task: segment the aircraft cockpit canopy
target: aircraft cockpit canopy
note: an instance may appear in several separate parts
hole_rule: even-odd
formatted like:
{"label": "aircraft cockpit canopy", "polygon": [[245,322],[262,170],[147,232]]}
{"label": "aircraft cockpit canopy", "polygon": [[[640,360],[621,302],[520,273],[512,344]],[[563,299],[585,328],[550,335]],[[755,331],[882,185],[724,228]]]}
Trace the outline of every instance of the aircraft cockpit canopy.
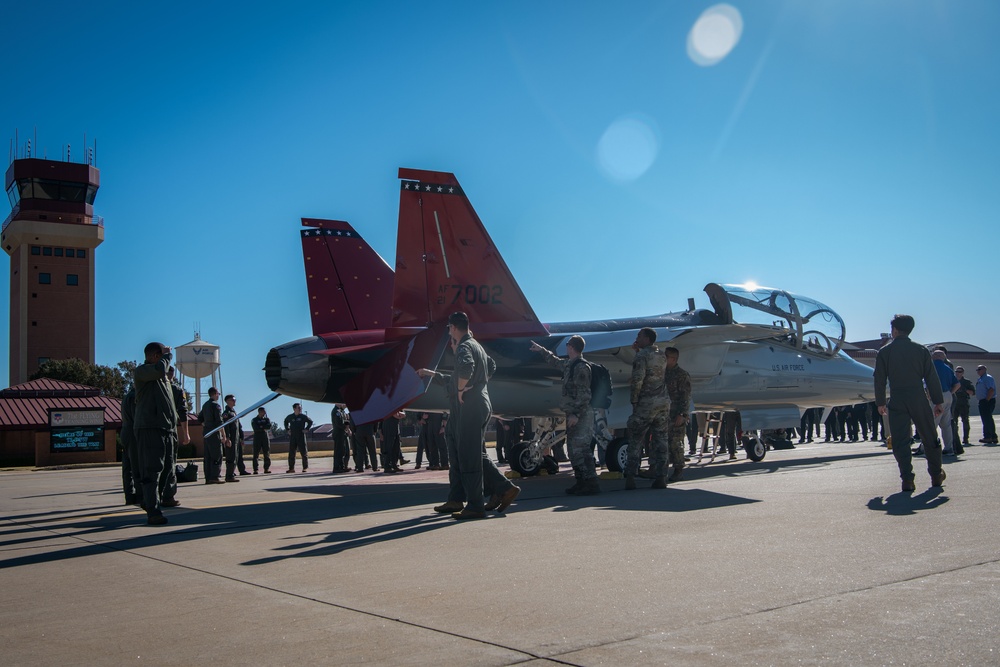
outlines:
{"label": "aircraft cockpit canopy", "polygon": [[845,342],[846,330],[843,320],[836,312],[818,301],[781,290],[751,285],[721,285],[712,283],[706,286],[705,290],[718,316],[731,323],[773,327],[775,331],[775,338],[784,343],[809,352],[826,356],[837,356]]}

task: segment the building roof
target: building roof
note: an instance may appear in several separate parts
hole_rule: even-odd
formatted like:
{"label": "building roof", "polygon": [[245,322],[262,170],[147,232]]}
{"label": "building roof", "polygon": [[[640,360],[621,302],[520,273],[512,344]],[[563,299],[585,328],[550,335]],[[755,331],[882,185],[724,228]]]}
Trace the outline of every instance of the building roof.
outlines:
{"label": "building roof", "polygon": [[105,424],[112,428],[120,428],[121,420],[121,399],[100,395],[100,390],[89,386],[43,378],[0,390],[0,430],[31,430],[48,428],[48,408],[63,409],[76,408],[105,409]]}

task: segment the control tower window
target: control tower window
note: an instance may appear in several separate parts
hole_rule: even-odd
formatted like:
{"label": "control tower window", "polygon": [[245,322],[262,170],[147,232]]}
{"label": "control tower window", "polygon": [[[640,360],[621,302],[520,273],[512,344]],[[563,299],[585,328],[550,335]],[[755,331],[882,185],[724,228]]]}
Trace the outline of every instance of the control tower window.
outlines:
{"label": "control tower window", "polygon": [[12,184],[10,188],[7,191],[9,202],[12,209],[17,206],[20,200],[20,192],[18,188],[17,184]]}
{"label": "control tower window", "polygon": [[49,179],[20,179],[17,183],[17,188],[12,187],[8,194],[14,206],[13,199],[25,199],[29,198],[55,200],[92,204],[96,196],[97,186],[86,183],[53,180]]}
{"label": "control tower window", "polygon": [[79,282],[77,274],[67,274],[66,279],[66,284],[69,286],[78,286]]}
{"label": "control tower window", "polygon": [[31,250],[30,251],[32,255],[40,255],[41,253],[41,247],[39,246],[31,246]]}
{"label": "control tower window", "polygon": [[39,273],[38,279],[40,284],[44,284],[46,285],[51,284],[51,273]]}
{"label": "control tower window", "polygon": [[66,255],[66,257],[71,258],[75,257],[75,249],[71,248],[67,248],[65,251]]}
{"label": "control tower window", "polygon": [[52,256],[52,247],[44,247],[43,246],[42,251],[43,256]]}
{"label": "control tower window", "polygon": [[77,258],[86,258],[86,250],[84,249],[77,249],[77,250],[76,254]]}
{"label": "control tower window", "polygon": [[54,255],[57,257],[62,257],[64,252],[63,248],[59,247],[55,247],[57,248],[54,248]]}

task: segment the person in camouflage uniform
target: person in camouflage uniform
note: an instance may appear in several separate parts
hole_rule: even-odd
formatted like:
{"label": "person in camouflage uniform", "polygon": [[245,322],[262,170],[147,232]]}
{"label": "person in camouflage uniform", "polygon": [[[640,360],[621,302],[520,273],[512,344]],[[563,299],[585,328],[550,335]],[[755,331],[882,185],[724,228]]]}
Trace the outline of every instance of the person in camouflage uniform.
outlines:
{"label": "person in camouflage uniform", "polygon": [[650,439],[649,455],[651,472],[654,478],[652,488],[666,488],[664,472],[667,456],[668,404],[665,390],[664,377],[666,360],[655,345],[656,333],[651,327],[640,329],[633,347],[637,351],[632,368],[630,394],[633,411],[627,422],[628,444],[627,464],[625,474],[625,490],[636,489],[635,478],[639,468],[641,449],[648,435]]}
{"label": "person in camouflage uniform", "polygon": [[688,413],[691,397],[691,385],[690,374],[678,365],[679,357],[679,350],[674,347],[667,347],[664,351],[666,367],[664,379],[667,395],[670,401],[668,426],[669,430],[668,444],[669,462],[674,466],[668,481],[679,481],[682,477],[682,473],[684,466],[684,441],[687,431]]}
{"label": "person in camouflage uniform", "polygon": [[568,359],[563,359],[533,341],[530,349],[541,354],[549,364],[562,371],[563,379],[561,406],[566,415],[566,438],[571,463],[577,482],[565,491],[571,495],[590,495],[600,493],[595,462],[593,456],[594,410],[591,404],[591,368],[582,355],[586,343],[582,336],[574,335],[567,342]]}

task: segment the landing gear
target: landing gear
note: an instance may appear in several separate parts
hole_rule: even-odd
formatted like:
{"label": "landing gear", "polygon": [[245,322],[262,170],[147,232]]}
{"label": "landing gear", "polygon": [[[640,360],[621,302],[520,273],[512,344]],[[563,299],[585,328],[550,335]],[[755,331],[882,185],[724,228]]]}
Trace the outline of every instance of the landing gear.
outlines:
{"label": "landing gear", "polygon": [[745,432],[741,441],[749,459],[755,462],[758,462],[764,459],[767,451],[767,447],[760,435],[754,432]]}
{"label": "landing gear", "polygon": [[544,457],[537,456],[532,450],[530,442],[522,442],[513,446],[508,456],[508,460],[512,469],[524,477],[534,476],[541,470]]}
{"label": "landing gear", "polygon": [[615,438],[607,447],[605,457],[605,465],[610,472],[624,472],[627,466],[628,446],[628,442],[626,438]]}

